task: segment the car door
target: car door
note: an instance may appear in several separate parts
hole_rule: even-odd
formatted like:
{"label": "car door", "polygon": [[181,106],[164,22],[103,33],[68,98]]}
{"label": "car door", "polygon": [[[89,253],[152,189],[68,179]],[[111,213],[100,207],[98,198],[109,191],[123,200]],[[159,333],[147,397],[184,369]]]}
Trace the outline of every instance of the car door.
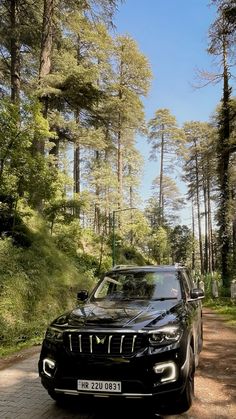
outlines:
{"label": "car door", "polygon": [[187,273],[184,269],[181,273],[184,290],[186,297],[186,302],[188,306],[190,313],[192,327],[192,331],[194,342],[194,347],[195,363],[198,364],[198,355],[201,349],[202,345],[202,305],[201,300],[191,300],[191,290],[194,286],[192,279]]}

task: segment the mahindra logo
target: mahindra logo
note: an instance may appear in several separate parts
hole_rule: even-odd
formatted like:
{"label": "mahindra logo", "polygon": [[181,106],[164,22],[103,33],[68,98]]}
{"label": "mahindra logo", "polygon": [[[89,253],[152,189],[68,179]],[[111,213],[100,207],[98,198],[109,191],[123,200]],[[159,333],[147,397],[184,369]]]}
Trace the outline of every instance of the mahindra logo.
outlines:
{"label": "mahindra logo", "polygon": [[98,344],[104,344],[105,343],[106,335],[104,338],[100,338],[97,336],[95,336],[96,342]]}

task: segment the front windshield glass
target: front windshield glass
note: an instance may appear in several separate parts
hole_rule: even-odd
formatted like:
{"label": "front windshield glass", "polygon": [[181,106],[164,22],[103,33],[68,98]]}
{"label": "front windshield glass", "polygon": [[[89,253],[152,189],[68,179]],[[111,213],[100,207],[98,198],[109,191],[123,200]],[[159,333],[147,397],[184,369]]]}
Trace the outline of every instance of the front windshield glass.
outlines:
{"label": "front windshield glass", "polygon": [[139,271],[129,272],[122,271],[124,272],[113,272],[104,278],[96,290],[93,296],[94,299],[103,300],[107,299],[112,300],[129,300],[133,299],[135,300],[139,299],[146,300],[173,299],[181,299],[181,291],[178,277],[178,273],[173,271],[147,272]]}

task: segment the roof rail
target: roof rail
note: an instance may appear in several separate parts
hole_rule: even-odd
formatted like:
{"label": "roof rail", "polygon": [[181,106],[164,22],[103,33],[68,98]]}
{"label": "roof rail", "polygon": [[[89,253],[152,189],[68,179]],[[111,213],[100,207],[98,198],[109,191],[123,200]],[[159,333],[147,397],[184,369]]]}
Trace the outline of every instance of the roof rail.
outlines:
{"label": "roof rail", "polygon": [[113,270],[125,268],[135,267],[137,265],[116,265],[112,268]]}

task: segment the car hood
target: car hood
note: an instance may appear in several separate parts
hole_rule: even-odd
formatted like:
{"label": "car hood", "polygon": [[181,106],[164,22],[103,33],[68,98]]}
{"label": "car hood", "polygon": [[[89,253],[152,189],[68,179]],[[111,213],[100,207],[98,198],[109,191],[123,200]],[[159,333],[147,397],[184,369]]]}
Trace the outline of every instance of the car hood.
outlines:
{"label": "car hood", "polygon": [[175,322],[179,316],[179,311],[182,305],[182,301],[172,300],[164,300],[166,301],[144,302],[131,301],[127,302],[102,301],[94,303],[86,303],[78,307],[66,315],[59,318],[54,322],[54,325],[63,323],[70,327],[90,329],[99,328],[128,328],[138,330],[147,327],[151,327],[160,326],[171,322]]}

